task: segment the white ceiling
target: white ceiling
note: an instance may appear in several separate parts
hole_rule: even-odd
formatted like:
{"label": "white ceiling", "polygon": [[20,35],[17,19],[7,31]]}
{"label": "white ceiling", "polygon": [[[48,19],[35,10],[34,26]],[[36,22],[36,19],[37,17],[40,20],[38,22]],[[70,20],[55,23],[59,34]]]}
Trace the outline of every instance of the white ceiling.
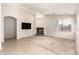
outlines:
{"label": "white ceiling", "polygon": [[77,10],[78,3],[28,3],[24,4],[25,3],[21,4],[36,11],[38,11],[44,14],[59,14],[57,15],[62,14],[60,15],[65,14],[70,14],[68,15],[73,14],[75,14]]}

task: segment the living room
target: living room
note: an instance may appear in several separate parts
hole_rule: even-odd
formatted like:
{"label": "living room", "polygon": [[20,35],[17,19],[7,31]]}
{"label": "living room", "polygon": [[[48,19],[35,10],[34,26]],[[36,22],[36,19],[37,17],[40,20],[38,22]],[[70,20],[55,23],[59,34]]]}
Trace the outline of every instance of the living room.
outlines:
{"label": "living room", "polygon": [[[0,6],[1,7],[1,20],[0,20],[0,26],[1,28],[0,28],[0,38],[1,40],[0,41],[1,42],[1,49],[2,50],[1,53],[3,53],[4,51],[7,51],[4,53],[5,54],[5,53],[10,53],[11,54],[13,51],[17,52],[19,50],[19,53],[20,51],[24,51],[19,54],[23,53],[23,52],[27,52],[28,50],[26,51],[26,49],[28,49],[28,48],[25,48],[27,46],[31,45],[28,43],[29,40],[31,40],[32,43],[35,43],[33,45],[35,45],[36,43],[39,43],[39,45],[37,44],[38,47],[40,44],[43,44],[44,45],[44,48],[42,49],[42,48],[37,48],[35,46],[36,50],[38,50],[38,51],[36,51],[36,53],[32,51],[32,49],[29,48],[32,51],[32,53],[30,53],[29,52],[24,54],[34,54],[35,53],[35,54],[78,54],[78,52],[75,52],[78,51],[78,27],[79,25],[78,25],[78,21],[77,21],[79,17],[78,17],[78,13],[79,11],[78,10],[79,10],[79,7],[78,6],[79,4],[78,3],[64,3],[62,4],[62,3],[37,3],[35,4],[35,3],[30,3],[28,4],[28,3],[1,3]],[[51,49],[51,47],[49,47],[49,45],[48,46],[46,46],[46,43],[48,43],[50,39],[50,42],[53,42],[55,40],[57,41],[53,43],[55,44],[55,43],[58,42],[56,45],[56,46],[54,45],[55,47],[53,47],[54,50]],[[12,47],[9,46],[9,44],[6,43],[10,43],[11,46],[16,46],[17,47],[17,44],[16,44],[17,42],[16,41],[21,41],[23,39],[25,41],[18,43],[19,44],[22,43],[21,45],[23,45],[18,47],[18,48],[16,48],[16,50],[12,50],[15,49],[15,47],[13,49],[11,49]],[[45,48],[47,50],[51,52],[46,52],[46,51],[39,51],[41,49],[42,50]],[[19,50],[19,47],[21,48],[24,48],[24,50]],[[60,44],[61,48],[57,48],[57,46],[59,46]],[[15,21],[11,21],[11,19],[15,20]],[[13,45],[12,43],[15,43],[16,45]],[[62,46],[61,45],[63,45],[64,47],[62,48]],[[68,47],[65,49],[65,47]],[[13,53],[13,54],[16,54],[16,53]],[[9,20],[8,22],[7,20]],[[13,24],[12,26],[11,24]],[[12,35],[14,35],[13,37]],[[10,41],[12,39],[12,41]],[[14,41],[13,39],[15,39]],[[27,42],[25,42],[27,40]],[[70,42],[71,44],[69,44]],[[7,47],[7,49],[5,47]],[[67,51],[66,49],[68,49]],[[71,49],[70,51],[69,49]],[[62,44],[59,43],[62,43]],[[68,43],[68,46],[67,46]],[[24,46],[24,47],[21,47]],[[34,47],[31,47],[34,48]],[[52,40],[52,39],[54,39]],[[9,49],[10,48],[10,50]],[[64,51],[66,51],[64,52]],[[8,39],[8,40],[7,39]],[[33,41],[34,40],[34,41]],[[25,42],[25,43],[24,43]],[[12,44],[12,45],[11,44]],[[25,45],[26,44],[26,45]],[[7,46],[6,46],[7,45]],[[55,48],[55,49],[54,48]],[[35,49],[34,49],[35,50]],[[76,50],[77,49],[77,50]],[[39,52],[39,53],[38,53]],[[40,53],[41,52],[41,53]]]}

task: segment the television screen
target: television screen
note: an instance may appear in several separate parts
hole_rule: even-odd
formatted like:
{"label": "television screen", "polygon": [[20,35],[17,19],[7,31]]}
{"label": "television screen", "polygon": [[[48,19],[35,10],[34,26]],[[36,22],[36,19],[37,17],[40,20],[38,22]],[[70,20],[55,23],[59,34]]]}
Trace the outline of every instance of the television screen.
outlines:
{"label": "television screen", "polygon": [[22,29],[31,29],[31,23],[22,23]]}

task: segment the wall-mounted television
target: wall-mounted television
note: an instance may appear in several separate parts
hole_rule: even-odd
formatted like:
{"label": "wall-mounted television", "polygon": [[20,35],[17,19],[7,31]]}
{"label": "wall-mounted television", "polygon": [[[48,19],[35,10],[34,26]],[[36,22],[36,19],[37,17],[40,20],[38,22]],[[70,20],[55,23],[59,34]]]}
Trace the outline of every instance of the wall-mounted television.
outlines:
{"label": "wall-mounted television", "polygon": [[22,29],[31,29],[31,23],[28,23],[22,22]]}

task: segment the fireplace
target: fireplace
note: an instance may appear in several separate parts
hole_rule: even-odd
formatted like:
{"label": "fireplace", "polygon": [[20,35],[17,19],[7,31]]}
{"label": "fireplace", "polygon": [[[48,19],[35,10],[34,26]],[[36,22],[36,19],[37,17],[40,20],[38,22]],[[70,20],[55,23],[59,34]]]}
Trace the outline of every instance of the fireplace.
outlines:
{"label": "fireplace", "polygon": [[38,27],[40,28],[36,28],[36,36],[44,36],[44,28],[42,27]]}

